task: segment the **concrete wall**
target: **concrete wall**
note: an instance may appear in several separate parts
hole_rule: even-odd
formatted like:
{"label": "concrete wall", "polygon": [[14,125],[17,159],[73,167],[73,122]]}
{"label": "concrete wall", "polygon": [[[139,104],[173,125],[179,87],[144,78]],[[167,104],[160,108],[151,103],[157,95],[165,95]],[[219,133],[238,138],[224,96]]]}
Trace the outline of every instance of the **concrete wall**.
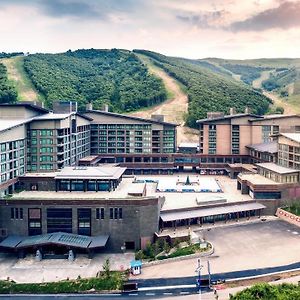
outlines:
{"label": "concrete wall", "polygon": [[12,128],[8,130],[1,132],[0,133],[0,143],[14,141],[19,140],[23,140],[26,138],[26,134],[25,125],[20,125],[20,126]]}
{"label": "concrete wall", "polygon": [[23,106],[17,106],[11,105],[13,106],[1,106],[0,111],[0,118],[3,119],[24,119],[31,118],[35,116],[42,114],[32,108],[27,107]]}

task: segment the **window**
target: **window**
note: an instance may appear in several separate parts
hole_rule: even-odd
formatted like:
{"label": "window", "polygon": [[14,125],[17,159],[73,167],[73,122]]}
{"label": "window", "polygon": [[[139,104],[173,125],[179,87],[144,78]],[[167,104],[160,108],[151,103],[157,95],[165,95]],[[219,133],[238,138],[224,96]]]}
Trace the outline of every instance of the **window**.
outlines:
{"label": "window", "polygon": [[104,208],[97,208],[96,211],[96,219],[99,220],[101,219],[102,221],[104,218]]}
{"label": "window", "polygon": [[47,211],[47,232],[49,233],[61,231],[62,232],[72,233],[72,209],[68,208],[48,208]]}
{"label": "window", "polygon": [[11,219],[13,219],[18,220],[16,219],[22,220],[23,218],[23,208],[18,208],[12,207],[11,210]]}
{"label": "window", "polygon": [[43,136],[53,136],[53,130],[49,130],[43,129],[44,130],[40,130],[40,135]]}
{"label": "window", "polygon": [[122,208],[118,208],[114,207],[116,208],[110,208],[110,219],[122,219],[123,217],[123,213]]}

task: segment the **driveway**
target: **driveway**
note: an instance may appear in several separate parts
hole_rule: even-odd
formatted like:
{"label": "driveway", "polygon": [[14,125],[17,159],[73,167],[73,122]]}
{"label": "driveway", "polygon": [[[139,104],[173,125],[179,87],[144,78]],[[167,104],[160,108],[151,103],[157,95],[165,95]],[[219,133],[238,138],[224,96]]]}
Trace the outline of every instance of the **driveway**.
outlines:
{"label": "driveway", "polygon": [[[234,225],[216,228],[196,233],[203,236],[214,245],[215,253],[209,258],[212,273],[219,273],[250,269],[272,267],[290,264],[300,261],[300,228],[277,219],[275,220],[258,223],[246,223],[242,225]],[[184,277],[196,275],[195,271],[197,263],[197,259],[190,259],[181,261],[144,268],[142,274],[138,278]],[[202,273],[207,275],[207,258],[202,259],[203,268]]]}

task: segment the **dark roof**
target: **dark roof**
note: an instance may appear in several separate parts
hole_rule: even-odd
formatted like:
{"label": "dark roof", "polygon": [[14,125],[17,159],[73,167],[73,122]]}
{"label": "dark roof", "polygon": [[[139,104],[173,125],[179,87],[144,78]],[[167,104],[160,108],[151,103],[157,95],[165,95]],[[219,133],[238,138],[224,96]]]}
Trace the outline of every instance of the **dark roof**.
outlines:
{"label": "dark roof", "polygon": [[39,106],[32,104],[25,102],[27,103],[23,103],[19,102],[21,103],[6,103],[0,104],[0,108],[2,106],[18,106],[30,108],[30,109],[44,113],[48,113],[49,111],[49,110]]}
{"label": "dark roof", "polygon": [[21,236],[16,236],[16,235],[14,236],[9,236],[0,243],[1,248],[2,247],[9,248],[14,248],[25,238]]}
{"label": "dark roof", "polygon": [[108,235],[96,236],[93,237],[68,233],[60,232],[56,232],[54,233],[26,237],[14,236],[10,236],[5,239],[0,243],[0,247],[18,249],[31,247],[39,245],[53,244],[67,246],[76,248],[89,249],[96,248],[105,247],[106,244],[109,237]]}
{"label": "dark roof", "polygon": [[160,215],[163,222],[187,219],[201,217],[211,216],[230,213],[262,209],[266,207],[260,203],[252,202],[247,203],[231,204],[219,206],[213,206],[202,208],[197,208],[190,210],[167,211],[162,211]]}
{"label": "dark roof", "polygon": [[149,123],[165,125],[174,126],[178,126],[178,124],[168,123],[170,122],[159,121],[151,119],[147,119],[138,117],[115,113],[103,111],[97,110],[88,110],[83,114],[88,113],[96,113],[105,115],[115,117],[128,119],[140,121]]}
{"label": "dark roof", "polygon": [[250,119],[249,122],[252,122],[264,120],[269,120],[278,119],[294,117],[300,117],[300,115],[298,114],[287,115],[285,114],[275,114],[271,115],[265,115],[264,114],[263,119]]}
{"label": "dark roof", "polygon": [[241,113],[242,114],[237,114],[222,116],[223,117],[209,118],[202,119],[195,121],[198,123],[207,123],[216,121],[225,120],[236,118],[246,117],[248,117],[246,116],[255,118],[264,119],[262,118],[264,117],[253,114]]}
{"label": "dark roof", "polygon": [[265,152],[273,154],[278,152],[278,145],[277,141],[273,141],[271,142],[263,143],[248,145],[246,147],[253,150],[261,152]]}

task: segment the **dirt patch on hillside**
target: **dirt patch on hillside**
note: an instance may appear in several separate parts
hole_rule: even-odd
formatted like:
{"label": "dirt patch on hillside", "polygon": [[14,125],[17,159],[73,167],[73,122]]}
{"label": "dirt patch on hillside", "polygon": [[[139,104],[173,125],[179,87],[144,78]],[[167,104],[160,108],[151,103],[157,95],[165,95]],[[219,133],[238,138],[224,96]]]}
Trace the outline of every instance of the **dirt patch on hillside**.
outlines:
{"label": "dirt patch on hillside", "polygon": [[185,126],[184,116],[187,112],[188,108],[188,98],[186,94],[182,90],[178,82],[161,69],[147,63],[151,72],[162,79],[168,92],[172,95],[170,99],[165,101],[162,103],[153,107],[139,111],[131,113],[130,115],[144,118],[151,118],[151,115],[154,114],[164,115],[166,122],[174,123],[179,125],[177,129],[177,143],[186,142],[198,142],[198,131],[194,129]]}

